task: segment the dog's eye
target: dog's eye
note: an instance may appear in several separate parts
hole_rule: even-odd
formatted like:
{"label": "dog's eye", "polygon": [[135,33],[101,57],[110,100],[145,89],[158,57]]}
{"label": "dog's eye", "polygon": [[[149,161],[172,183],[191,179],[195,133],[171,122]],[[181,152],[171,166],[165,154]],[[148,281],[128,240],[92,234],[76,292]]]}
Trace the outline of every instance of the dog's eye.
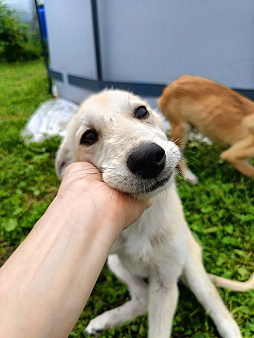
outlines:
{"label": "dog's eye", "polygon": [[91,145],[95,143],[98,139],[98,133],[94,130],[90,129],[92,130],[87,130],[82,136],[80,142],[81,145]]}
{"label": "dog's eye", "polygon": [[147,110],[145,106],[139,106],[135,111],[135,117],[139,119],[144,119],[148,117],[149,116],[149,112]]}

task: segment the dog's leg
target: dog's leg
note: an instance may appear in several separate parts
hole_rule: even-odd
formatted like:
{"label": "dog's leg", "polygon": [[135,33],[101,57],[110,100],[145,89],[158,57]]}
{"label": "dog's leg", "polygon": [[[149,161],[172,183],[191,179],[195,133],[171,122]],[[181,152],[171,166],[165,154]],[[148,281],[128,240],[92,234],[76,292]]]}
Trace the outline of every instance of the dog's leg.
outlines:
{"label": "dog's leg", "polygon": [[148,302],[148,288],[146,283],[140,278],[131,274],[122,264],[118,256],[119,255],[109,255],[108,260],[108,265],[111,271],[122,281],[127,285],[131,296],[131,300],[119,307],[105,312],[92,320],[89,323],[85,330],[86,334],[95,337],[99,337],[101,331],[108,329],[119,327],[123,325],[128,321],[134,320],[137,316],[145,314],[147,312]]}
{"label": "dog's leg", "polygon": [[190,130],[190,125],[187,123],[182,122],[178,123],[176,123],[172,121],[170,121],[172,130],[171,133],[170,139],[176,143],[179,148],[180,148],[182,157],[180,162],[178,163],[178,167],[180,171],[186,180],[193,184],[197,184],[198,183],[198,179],[197,178],[188,167],[186,163],[186,161],[183,154],[184,154],[185,145],[186,145],[188,139],[188,135]]}
{"label": "dog's leg", "polygon": [[186,161],[182,154],[182,157],[180,161],[177,166],[184,177],[185,180],[193,184],[198,184],[198,179],[194,173],[189,169],[186,163]]}
{"label": "dog's leg", "polygon": [[183,275],[183,280],[189,287],[193,292],[201,304],[203,305],[207,312],[212,318],[216,326],[218,331],[223,338],[238,338],[242,337],[239,328],[237,324],[223,302],[220,296],[205,270],[203,265],[202,260],[201,248],[195,240],[189,230],[189,253],[186,265],[185,264]]}
{"label": "dog's leg", "polygon": [[173,317],[175,313],[176,308],[178,299],[178,291],[177,280],[167,281],[166,282],[161,279],[160,273],[154,271],[150,277],[149,282],[149,299],[148,306],[149,328],[149,338],[168,338],[170,335],[172,327]]}
{"label": "dog's leg", "polygon": [[229,163],[243,174],[247,176],[254,177],[254,167],[249,164],[248,159],[254,157],[254,137],[253,135],[249,135],[248,137],[238,142],[233,145],[228,149],[221,154],[220,157],[224,160],[228,161]]}
{"label": "dog's leg", "polygon": [[191,171],[187,166],[186,161],[184,157],[184,151],[186,143],[188,139],[188,135],[190,130],[190,126],[187,121],[182,112],[181,105],[179,101],[175,97],[174,87],[169,86],[164,89],[162,96],[158,100],[158,104],[162,112],[170,123],[171,127],[171,132],[170,139],[177,144],[181,151],[182,157],[181,161],[179,162],[178,167],[185,179],[193,184],[198,184],[198,179]]}

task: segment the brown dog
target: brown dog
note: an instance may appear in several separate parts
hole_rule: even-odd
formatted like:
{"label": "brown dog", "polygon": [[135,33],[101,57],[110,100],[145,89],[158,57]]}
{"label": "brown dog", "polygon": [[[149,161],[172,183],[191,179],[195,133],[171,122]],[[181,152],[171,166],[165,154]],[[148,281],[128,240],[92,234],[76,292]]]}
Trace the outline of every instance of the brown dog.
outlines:
{"label": "brown dog", "polygon": [[[170,123],[172,128],[172,133],[171,138],[181,148],[182,156],[191,125],[213,141],[222,145],[231,146],[219,156],[223,159],[227,161],[238,170],[245,175],[254,177],[254,167],[250,165],[248,160],[254,156],[254,102],[251,101],[232,90],[220,84],[204,78],[193,76],[183,75],[166,87],[158,101],[159,107]],[[197,183],[197,178],[187,167],[184,159],[179,166],[181,171],[186,179],[193,183]]]}

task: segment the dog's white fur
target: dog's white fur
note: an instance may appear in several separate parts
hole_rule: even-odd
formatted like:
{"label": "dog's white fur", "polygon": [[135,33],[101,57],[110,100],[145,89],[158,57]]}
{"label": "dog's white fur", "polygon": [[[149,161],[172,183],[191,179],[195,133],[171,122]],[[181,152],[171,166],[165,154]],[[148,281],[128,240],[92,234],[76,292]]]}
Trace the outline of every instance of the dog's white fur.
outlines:
{"label": "dog's white fur", "polygon": [[[213,319],[221,336],[225,338],[238,338],[242,336],[236,323],[224,304],[210,278],[203,267],[201,249],[193,237],[185,221],[181,203],[177,193],[174,178],[174,170],[180,158],[180,153],[176,145],[172,142],[167,140],[160,115],[149,107],[147,103],[140,98],[128,92],[116,90],[108,90],[95,95],[84,102],[79,111],[67,128],[66,135],[58,152],[56,162],[57,174],[62,175],[66,166],[74,161],[87,161],[92,163],[101,171],[103,180],[115,189],[132,195],[139,199],[154,197],[153,205],[134,223],[127,229],[123,231],[114,244],[108,258],[108,266],[118,278],[127,284],[132,299],[118,308],[106,312],[91,321],[86,329],[86,333],[93,336],[99,336],[101,330],[117,327],[148,311],[149,315],[149,338],[163,338],[169,337],[178,298],[178,289],[177,284],[180,277],[188,285]],[[141,144],[156,143],[165,150],[166,162],[164,169],[156,178],[143,179],[131,172],[126,165],[128,156]],[[243,290],[253,287],[253,280],[246,284],[223,279],[219,279],[213,278],[223,286]],[[91,129],[98,131],[98,141],[91,145],[80,145],[80,140],[84,132]],[[135,109],[140,106],[145,106],[149,112],[149,117],[141,120],[135,118]],[[167,181],[163,186],[150,190],[157,180],[161,182],[165,177]],[[148,285],[143,281],[145,277],[149,279]]]}

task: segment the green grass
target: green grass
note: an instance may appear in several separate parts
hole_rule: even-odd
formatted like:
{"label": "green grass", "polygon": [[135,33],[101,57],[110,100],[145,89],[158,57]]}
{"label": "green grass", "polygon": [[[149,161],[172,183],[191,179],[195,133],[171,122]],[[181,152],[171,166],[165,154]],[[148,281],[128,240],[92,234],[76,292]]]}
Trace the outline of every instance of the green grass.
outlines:
{"label": "green grass", "polygon": [[[56,193],[59,181],[56,177],[54,167],[54,157],[60,142],[60,138],[53,138],[40,144],[25,145],[20,135],[28,118],[40,104],[49,98],[46,72],[41,60],[24,64],[4,65],[0,66],[0,198],[0,265],[4,262],[14,249],[25,237],[44,212]],[[254,270],[253,244],[254,240],[254,202],[253,179],[242,176],[228,164],[220,160],[219,155],[222,150],[219,146],[203,144],[193,141],[188,144],[186,155],[192,169],[199,178],[199,185],[193,186],[178,178],[178,188],[184,207],[186,218],[196,238],[202,244],[204,261],[207,271],[225,277],[245,281]],[[192,337],[201,338],[219,337],[214,324],[189,290],[180,284],[180,299],[175,317],[172,338]],[[129,296],[127,289],[108,270],[104,268],[84,311],[69,337],[83,337],[83,330],[91,318],[128,300]],[[254,337],[254,291],[238,293],[227,290],[218,289],[222,297],[241,328],[243,337],[249,338]],[[147,316],[142,316],[122,328],[103,332],[101,337],[139,337],[147,337]]]}
{"label": "green grass", "polygon": [[20,134],[28,119],[38,106],[42,102],[50,98],[47,79],[47,75],[42,61],[36,61],[27,63],[5,64],[0,64],[0,131],[1,135],[0,142],[0,201],[1,205],[0,214],[0,265],[6,258],[11,253],[13,248],[21,242],[31,229],[34,224],[46,209],[56,193],[59,182],[55,176],[54,167],[54,161],[55,153],[60,141],[56,139],[48,140],[42,144],[32,144],[26,147]]}

